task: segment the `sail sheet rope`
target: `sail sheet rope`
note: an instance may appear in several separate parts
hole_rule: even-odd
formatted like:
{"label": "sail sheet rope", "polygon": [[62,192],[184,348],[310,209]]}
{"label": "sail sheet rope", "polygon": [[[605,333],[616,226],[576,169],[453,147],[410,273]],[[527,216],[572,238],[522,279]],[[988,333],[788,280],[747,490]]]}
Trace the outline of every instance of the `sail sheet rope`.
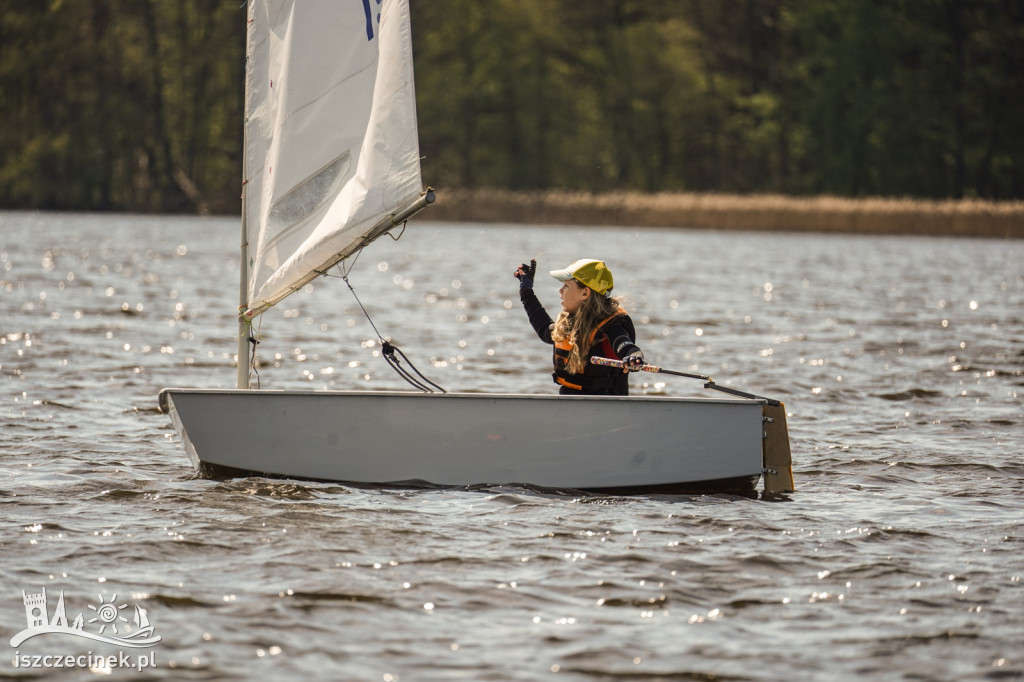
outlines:
{"label": "sail sheet rope", "polygon": [[[412,386],[426,393],[432,393],[436,392],[447,393],[447,391],[423,375],[400,349],[382,336],[349,281],[348,274],[358,257],[362,252],[362,247],[355,253],[355,257],[350,262],[345,270],[340,262],[337,267],[340,273],[340,278],[345,282],[363,313],[366,317],[378,338],[382,349],[382,355],[396,373]],[[407,369],[400,364],[403,359],[411,369]],[[405,224],[399,236],[392,236],[396,241],[404,232]],[[324,276],[339,276],[324,272]]]}
{"label": "sail sheet rope", "polygon": [[[377,336],[382,349],[382,355],[399,376],[412,386],[424,392],[431,393],[437,392],[448,393],[445,389],[424,376],[399,348],[383,337],[349,281],[348,274],[358,257],[363,252],[360,247],[344,270],[341,263],[336,264],[340,275],[335,275],[327,271],[320,272],[323,277],[339,277],[345,282],[363,313],[366,317]],[[259,329],[250,320],[246,320],[250,350],[249,364],[251,375],[255,376],[257,391],[260,387],[260,378],[257,366],[257,349],[263,338]],[[405,223],[402,232],[398,236],[390,235],[395,241],[404,234]],[[411,369],[404,368],[401,363],[403,359]],[[262,323],[262,317],[260,317],[260,327]]]}

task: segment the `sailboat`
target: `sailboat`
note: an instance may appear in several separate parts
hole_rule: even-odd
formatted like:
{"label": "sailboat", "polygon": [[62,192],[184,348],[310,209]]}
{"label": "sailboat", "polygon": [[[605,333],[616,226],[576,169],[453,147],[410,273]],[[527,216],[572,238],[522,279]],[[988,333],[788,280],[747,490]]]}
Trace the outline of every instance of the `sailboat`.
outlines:
{"label": "sailboat", "polygon": [[169,415],[195,470],[201,475],[251,474],[379,486],[471,486],[524,485],[536,488],[620,493],[754,491],[762,476],[766,492],[780,492],[793,487],[785,408],[780,402],[746,394],[701,398],[650,396],[571,396],[435,392],[421,382],[422,391],[283,391],[252,389],[250,351],[253,319],[308,283],[351,258],[384,234],[389,234],[435,200],[433,190],[424,187],[420,169],[408,0],[250,0],[248,10],[244,161],[237,380],[235,389],[165,388],[158,397],[161,410]]}

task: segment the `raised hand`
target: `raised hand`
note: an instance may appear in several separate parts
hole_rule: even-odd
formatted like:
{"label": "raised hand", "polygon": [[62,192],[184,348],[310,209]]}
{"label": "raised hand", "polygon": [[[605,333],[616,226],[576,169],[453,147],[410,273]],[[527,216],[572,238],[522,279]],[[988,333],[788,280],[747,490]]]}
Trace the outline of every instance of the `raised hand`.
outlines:
{"label": "raised hand", "polygon": [[520,281],[520,289],[533,289],[533,282],[537,267],[535,259],[531,259],[529,264],[524,263],[519,266],[513,275]]}

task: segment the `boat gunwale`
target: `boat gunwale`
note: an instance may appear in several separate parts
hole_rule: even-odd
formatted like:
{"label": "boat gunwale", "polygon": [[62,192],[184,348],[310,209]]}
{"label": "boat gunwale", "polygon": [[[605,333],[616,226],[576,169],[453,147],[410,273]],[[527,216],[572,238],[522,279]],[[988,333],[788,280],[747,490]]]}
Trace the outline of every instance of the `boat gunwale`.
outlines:
{"label": "boat gunwale", "polygon": [[384,390],[359,391],[324,389],[305,390],[297,389],[266,389],[190,388],[170,387],[159,390],[158,400],[161,411],[166,413],[165,397],[176,393],[249,396],[254,398],[264,396],[294,396],[303,397],[322,396],[340,398],[370,397],[375,398],[458,399],[487,400],[558,400],[616,402],[668,402],[679,403],[763,405],[769,403],[767,398],[720,398],[716,397],[640,395],[619,396],[599,395],[523,394],[508,393],[458,392],[433,393],[399,390],[392,391]]}

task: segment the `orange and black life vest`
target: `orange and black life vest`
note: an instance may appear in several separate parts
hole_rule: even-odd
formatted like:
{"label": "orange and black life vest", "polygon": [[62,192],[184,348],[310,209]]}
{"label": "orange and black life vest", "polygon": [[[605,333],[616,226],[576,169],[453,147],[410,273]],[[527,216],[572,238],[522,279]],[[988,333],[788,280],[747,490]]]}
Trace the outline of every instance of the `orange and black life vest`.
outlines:
{"label": "orange and black life vest", "polygon": [[[554,371],[552,375],[554,382],[574,392],[578,391],[585,394],[599,394],[622,395],[628,394],[628,378],[620,369],[588,364],[582,373],[573,373],[568,370],[568,361],[573,348],[571,341],[567,340],[554,341]],[[613,359],[621,359],[613,347],[612,341],[603,330],[605,326],[620,316],[624,318],[621,322],[628,322],[628,329],[632,334],[632,324],[625,312],[619,311],[601,322],[591,333],[588,339],[589,355],[596,355]]]}

